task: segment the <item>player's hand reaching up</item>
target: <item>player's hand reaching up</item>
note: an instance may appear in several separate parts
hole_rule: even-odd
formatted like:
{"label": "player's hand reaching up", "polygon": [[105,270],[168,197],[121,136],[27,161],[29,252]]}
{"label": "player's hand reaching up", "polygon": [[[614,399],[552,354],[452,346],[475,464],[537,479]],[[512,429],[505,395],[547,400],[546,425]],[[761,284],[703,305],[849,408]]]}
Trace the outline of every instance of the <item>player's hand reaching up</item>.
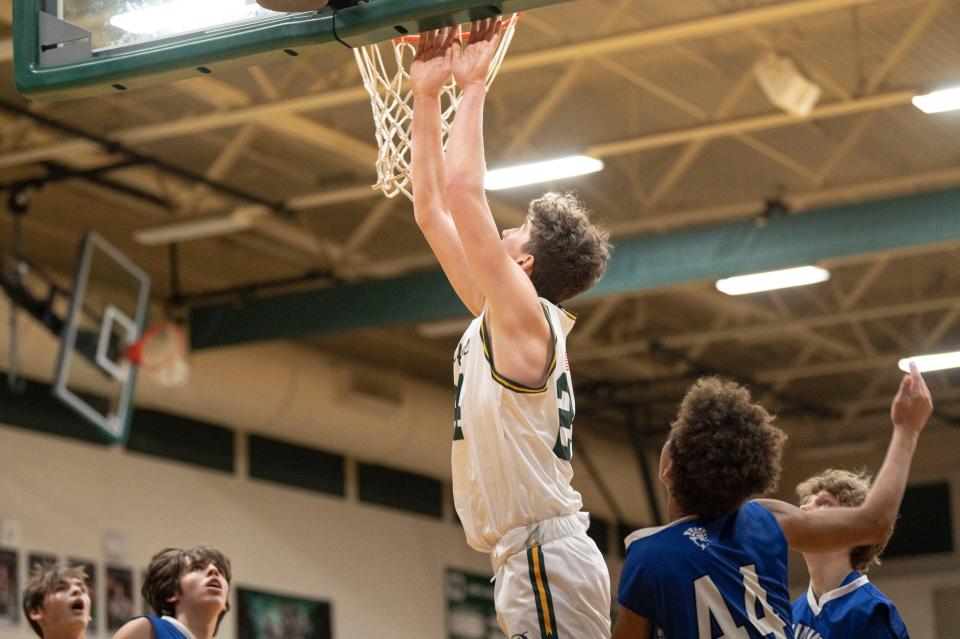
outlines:
{"label": "player's hand reaching up", "polygon": [[450,27],[422,33],[418,41],[417,52],[410,69],[411,88],[415,95],[439,96],[443,86],[449,79],[452,73],[453,42],[457,37],[459,32],[458,27]]}
{"label": "player's hand reaching up", "polygon": [[458,85],[462,90],[471,84],[485,85],[490,65],[496,51],[501,35],[501,18],[492,18],[472,23],[467,45],[453,46],[453,74]]}
{"label": "player's hand reaching up", "polygon": [[915,363],[910,362],[910,373],[904,376],[901,382],[900,387],[891,407],[891,417],[895,428],[903,429],[915,436],[919,435],[933,411],[932,397]]}

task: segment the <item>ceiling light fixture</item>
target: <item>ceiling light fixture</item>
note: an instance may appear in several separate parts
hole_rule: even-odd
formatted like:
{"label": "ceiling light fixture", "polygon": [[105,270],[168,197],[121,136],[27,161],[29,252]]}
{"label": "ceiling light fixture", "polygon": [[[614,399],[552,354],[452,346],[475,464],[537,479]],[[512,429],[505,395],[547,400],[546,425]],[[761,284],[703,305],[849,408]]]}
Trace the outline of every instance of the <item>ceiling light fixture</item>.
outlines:
{"label": "ceiling light fixture", "polygon": [[803,266],[794,268],[758,273],[721,279],[716,282],[716,288],[723,293],[730,295],[741,295],[764,291],[808,285],[823,282],[829,280],[831,274],[825,269],[814,266]]}
{"label": "ceiling light fixture", "polygon": [[212,217],[195,217],[159,226],[139,230],[134,232],[134,240],[143,245],[155,246],[219,236],[226,235],[250,229],[259,217],[270,214],[267,208],[258,206],[240,207],[227,215]]}
{"label": "ceiling light fixture", "polygon": [[506,189],[533,184],[552,181],[601,171],[604,167],[603,161],[589,156],[577,155],[528,164],[490,170],[486,173],[485,188],[492,191]]}
{"label": "ceiling light fixture", "polygon": [[920,373],[956,368],[960,368],[960,351],[935,354],[922,355],[905,358],[898,361],[898,367],[903,371],[909,373],[909,362],[915,362]]}
{"label": "ceiling light fixture", "polygon": [[788,113],[798,117],[808,117],[822,94],[822,88],[802,74],[793,60],[786,56],[770,52],[757,61],[753,68],[754,74],[761,88],[771,103]]}
{"label": "ceiling light fixture", "polygon": [[960,109],[960,86],[958,86],[932,92],[927,94],[914,96],[911,101],[914,105],[925,113],[930,114],[938,113]]}

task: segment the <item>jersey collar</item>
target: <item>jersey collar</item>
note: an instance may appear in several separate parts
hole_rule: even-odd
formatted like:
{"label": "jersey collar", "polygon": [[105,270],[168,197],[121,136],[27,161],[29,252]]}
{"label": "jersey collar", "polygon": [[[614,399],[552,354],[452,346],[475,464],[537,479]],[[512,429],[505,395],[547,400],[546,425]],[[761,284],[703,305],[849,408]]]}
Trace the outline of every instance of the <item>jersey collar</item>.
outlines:
{"label": "jersey collar", "polygon": [[845,583],[836,589],[824,593],[818,602],[813,592],[811,582],[807,592],[807,603],[815,615],[819,615],[823,608],[829,601],[840,598],[856,590],[869,582],[867,575],[863,575],[855,576],[859,573],[855,571],[849,574],[844,580]]}
{"label": "jersey collar", "polygon": [[173,617],[164,615],[162,618],[170,623],[176,627],[178,631],[182,633],[186,639],[196,639],[192,632],[181,622],[177,619]]}
{"label": "jersey collar", "polygon": [[661,531],[679,524],[696,519],[696,517],[692,515],[681,518],[662,526],[656,527],[645,528],[637,530],[632,533],[624,539],[624,543],[627,548],[634,542],[653,535]]}

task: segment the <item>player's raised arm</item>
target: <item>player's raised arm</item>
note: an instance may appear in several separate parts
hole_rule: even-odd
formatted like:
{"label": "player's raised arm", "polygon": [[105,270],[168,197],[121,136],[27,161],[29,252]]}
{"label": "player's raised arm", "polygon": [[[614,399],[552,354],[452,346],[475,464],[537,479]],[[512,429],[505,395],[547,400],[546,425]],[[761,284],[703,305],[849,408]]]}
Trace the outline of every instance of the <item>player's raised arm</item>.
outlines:
{"label": "player's raised arm", "polygon": [[846,549],[856,546],[884,543],[892,531],[905,490],[912,459],[920,433],[932,412],[933,406],[929,391],[915,364],[911,363],[911,373],[904,376],[891,408],[891,416],[894,428],[887,454],[871,491],[863,505],[856,508],[835,508],[807,511],[778,500],[761,500],[762,504],[776,516],[792,548],[806,552],[821,552]]}
{"label": "player's raised arm", "polygon": [[452,45],[459,31],[456,27],[421,33],[415,58],[411,66],[411,86],[414,97],[411,154],[413,178],[412,182],[415,219],[451,284],[464,304],[474,316],[480,313],[484,304],[483,294],[473,278],[457,232],[445,201],[443,153],[441,126],[441,89],[451,76]]}
{"label": "player's raised arm", "polygon": [[550,330],[539,303],[537,291],[530,279],[534,258],[523,251],[523,237],[528,237],[529,222],[519,229],[505,231],[502,242],[484,193],[485,159],[483,132],[483,115],[486,93],[486,76],[500,37],[500,20],[476,21],[471,28],[469,44],[460,48],[454,45],[453,74],[463,93],[452,127],[446,158],[446,188],[447,200],[472,273],[487,302],[495,355],[501,373],[521,383],[536,386],[543,382],[550,345]]}

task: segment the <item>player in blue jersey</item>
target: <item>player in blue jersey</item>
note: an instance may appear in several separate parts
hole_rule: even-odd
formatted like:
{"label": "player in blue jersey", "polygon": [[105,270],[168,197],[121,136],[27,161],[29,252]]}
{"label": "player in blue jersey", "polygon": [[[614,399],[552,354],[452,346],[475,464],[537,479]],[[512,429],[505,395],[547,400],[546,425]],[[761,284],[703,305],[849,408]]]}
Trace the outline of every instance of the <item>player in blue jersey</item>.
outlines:
{"label": "player in blue jersey", "polygon": [[168,548],[156,554],[149,565],[142,590],[143,599],[148,602],[155,614],[135,619],[127,623],[115,634],[114,639],[212,639],[229,607],[229,597],[231,570],[229,559],[218,550],[207,545],[188,549]]}
{"label": "player in blue jersey", "polygon": [[787,547],[804,552],[823,552],[885,542],[895,520],[919,435],[932,411],[931,395],[914,365],[910,374],[904,376],[890,411],[894,427],[886,458],[868,497],[860,507],[805,510],[779,500],[748,500],[773,489],[778,481],[785,434],[773,424],[773,417],[740,386],[714,378],[700,379],[686,394],[661,455],[659,476],[667,491],[670,525],[638,531],[627,538],[628,550],[619,586],[620,613],[612,639],[647,639],[658,635],[670,639],[785,639],[792,634],[790,605],[787,588]]}
{"label": "player in blue jersey", "polygon": [[[793,602],[793,620],[796,639],[843,639],[851,636],[860,639],[907,639],[909,635],[905,625],[893,603],[868,580],[866,573],[873,562],[879,564],[878,558],[883,549],[883,544],[862,546],[826,553],[803,553],[811,577],[808,591]],[[830,469],[808,479],[798,485],[796,490],[802,510],[859,506],[866,500],[870,487],[870,478],[861,473]]]}
{"label": "player in blue jersey", "polygon": [[91,598],[86,585],[87,577],[82,567],[63,568],[55,566],[40,566],[34,573],[23,592],[23,609],[35,633],[42,639],[85,639],[88,625],[91,619]]}

